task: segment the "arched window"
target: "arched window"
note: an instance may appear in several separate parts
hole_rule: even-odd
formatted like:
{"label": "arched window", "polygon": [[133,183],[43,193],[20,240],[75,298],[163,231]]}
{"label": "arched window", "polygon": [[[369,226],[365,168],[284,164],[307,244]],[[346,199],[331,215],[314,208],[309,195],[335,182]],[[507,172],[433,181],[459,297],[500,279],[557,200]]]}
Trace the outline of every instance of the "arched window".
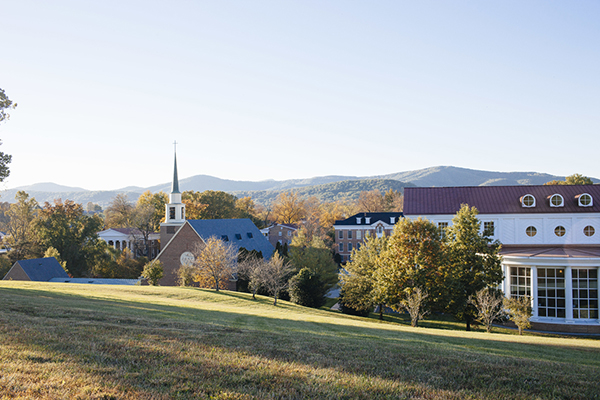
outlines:
{"label": "arched window", "polygon": [[550,206],[553,207],[563,207],[564,205],[564,201],[563,197],[559,194],[555,194],[551,196],[550,201]]}
{"label": "arched window", "polygon": [[525,194],[521,199],[522,208],[523,207],[535,207],[536,203],[535,197],[534,196],[530,194]]}
{"label": "arched window", "polygon": [[578,196],[578,205],[581,207],[589,207],[593,206],[593,199],[591,195],[587,193],[584,193]]}

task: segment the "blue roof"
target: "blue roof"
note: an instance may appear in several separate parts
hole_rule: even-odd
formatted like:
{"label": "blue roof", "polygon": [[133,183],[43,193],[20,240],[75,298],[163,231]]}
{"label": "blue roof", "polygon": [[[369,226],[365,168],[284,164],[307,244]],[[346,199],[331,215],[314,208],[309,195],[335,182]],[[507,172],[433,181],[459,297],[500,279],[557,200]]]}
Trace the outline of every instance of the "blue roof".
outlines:
{"label": "blue roof", "polygon": [[237,247],[238,249],[243,247],[247,250],[253,250],[260,251],[265,259],[270,259],[275,249],[271,244],[266,237],[263,236],[259,230],[251,220],[247,219],[219,219],[197,220],[187,220],[190,225],[198,234],[201,238],[206,239],[210,237],[214,237],[225,240]]}
{"label": "blue roof", "polygon": [[48,281],[53,278],[69,278],[68,274],[54,257],[49,257],[45,258],[32,259],[16,261],[15,265],[19,265],[30,279],[32,281]]}
{"label": "blue roof", "polygon": [[141,279],[120,279],[98,278],[68,278],[52,278],[49,282],[66,283],[91,284],[96,284],[129,285],[136,285]]}

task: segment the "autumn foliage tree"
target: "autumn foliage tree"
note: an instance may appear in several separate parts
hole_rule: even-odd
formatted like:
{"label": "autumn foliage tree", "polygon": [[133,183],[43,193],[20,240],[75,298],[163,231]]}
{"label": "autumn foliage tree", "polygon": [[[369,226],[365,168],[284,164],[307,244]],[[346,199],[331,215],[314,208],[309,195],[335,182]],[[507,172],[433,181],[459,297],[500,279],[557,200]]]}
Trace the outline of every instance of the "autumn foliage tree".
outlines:
{"label": "autumn foliage tree", "polygon": [[302,220],[306,215],[306,209],[305,200],[299,196],[297,192],[292,191],[290,192],[282,192],[273,204],[272,209],[273,218],[276,222],[284,224],[293,224]]}
{"label": "autumn foliage tree", "polygon": [[551,181],[544,184],[545,185],[593,185],[593,180],[587,177],[577,173],[566,177],[564,181],[556,180]]}
{"label": "autumn foliage tree", "polygon": [[195,270],[195,280],[199,283],[201,287],[209,287],[213,288],[217,291],[227,287],[228,282],[232,278],[237,260],[238,250],[230,243],[214,237],[210,237],[203,242],[198,244],[193,251],[195,258],[194,264]]}

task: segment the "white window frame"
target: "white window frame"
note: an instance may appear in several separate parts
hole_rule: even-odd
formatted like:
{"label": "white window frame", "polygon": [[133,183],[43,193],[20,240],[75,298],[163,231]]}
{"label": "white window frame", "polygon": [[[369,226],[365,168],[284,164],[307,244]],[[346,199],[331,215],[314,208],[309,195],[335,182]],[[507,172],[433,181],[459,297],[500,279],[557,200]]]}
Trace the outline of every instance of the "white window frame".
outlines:
{"label": "white window frame", "polygon": [[[562,195],[558,194],[553,194],[550,198],[549,204],[550,202],[550,207],[564,207],[564,199]],[[559,199],[558,204],[554,204],[554,200],[557,199]]]}
{"label": "white window frame", "polygon": [[[521,199],[521,203],[522,207],[527,208],[532,208],[536,206],[536,197],[530,194],[525,194]],[[534,202],[530,205],[526,205],[526,199],[530,197],[533,201]]]}

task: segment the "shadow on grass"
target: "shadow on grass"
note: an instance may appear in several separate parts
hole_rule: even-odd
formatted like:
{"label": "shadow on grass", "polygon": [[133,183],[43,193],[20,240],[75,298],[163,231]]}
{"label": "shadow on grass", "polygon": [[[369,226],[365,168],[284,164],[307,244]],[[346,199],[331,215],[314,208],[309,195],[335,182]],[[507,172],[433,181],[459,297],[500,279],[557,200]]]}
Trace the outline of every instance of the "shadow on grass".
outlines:
{"label": "shadow on grass", "polygon": [[[260,397],[316,398],[395,398],[401,394],[408,397],[461,398],[472,395],[478,398],[534,398],[549,392],[567,398],[588,398],[597,393],[596,380],[600,363],[600,351],[596,348],[567,349],[486,339],[449,336],[427,330],[403,331],[367,322],[361,326],[315,321],[309,322],[228,311],[216,311],[183,306],[147,303],[143,301],[108,300],[41,290],[0,288],[0,304],[6,312],[1,316],[11,342],[42,348],[53,354],[69,357],[89,375],[110,379],[123,390],[129,389],[148,395],[159,393],[167,397],[222,396],[228,391]],[[216,298],[241,300],[252,307],[262,304],[272,307],[270,298],[261,298],[255,303],[244,294],[233,292],[212,293]],[[299,306],[284,303],[276,309],[298,312]],[[152,290],[138,291],[136,295],[153,294]],[[189,292],[191,298],[198,295],[197,289]]]}

